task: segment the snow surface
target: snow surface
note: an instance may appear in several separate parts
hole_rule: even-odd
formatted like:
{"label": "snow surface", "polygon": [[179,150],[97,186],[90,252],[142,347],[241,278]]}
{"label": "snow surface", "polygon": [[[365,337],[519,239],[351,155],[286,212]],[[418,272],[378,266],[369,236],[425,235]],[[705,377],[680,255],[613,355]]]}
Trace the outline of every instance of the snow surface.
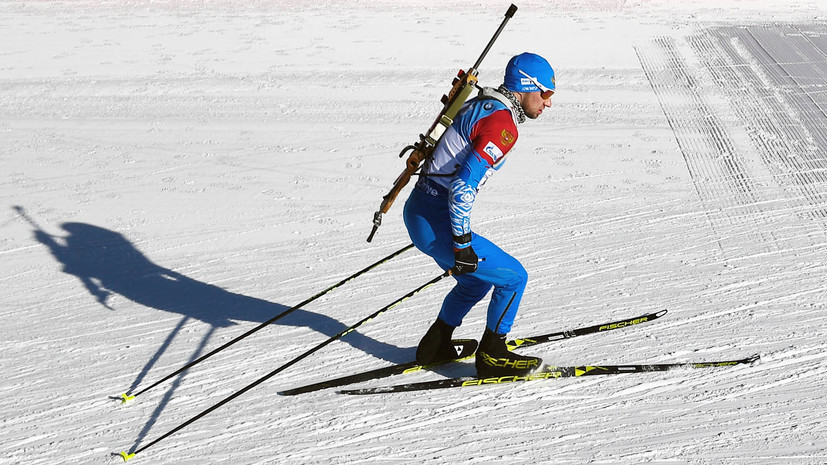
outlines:
{"label": "snow surface", "polygon": [[[550,381],[484,388],[349,398],[329,390],[296,397],[277,396],[284,389],[410,358],[451,283],[442,281],[131,459],[130,463],[565,463],[827,464],[827,281],[827,11],[820,1],[531,1],[521,7],[479,70],[483,85],[497,85],[508,57],[528,49],[546,55],[556,68],[558,89],[552,110],[525,124],[511,160],[482,190],[473,214],[474,227],[520,259],[530,273],[530,284],[512,335],[527,337],[669,308],[668,316],[648,325],[536,347],[530,351],[558,365],[715,360],[762,355],[756,366]],[[0,2],[0,264],[0,464],[119,463],[118,451],[137,449],[440,273],[430,259],[412,250],[123,406],[116,397],[127,390],[135,391],[409,243],[400,216],[403,193],[371,244],[366,243],[373,213],[403,165],[396,154],[429,126],[456,70],[471,65],[501,20],[507,2],[342,1],[130,2]],[[480,337],[485,313],[480,305],[457,332],[459,337]],[[471,365],[406,376],[411,381],[469,374]]]}

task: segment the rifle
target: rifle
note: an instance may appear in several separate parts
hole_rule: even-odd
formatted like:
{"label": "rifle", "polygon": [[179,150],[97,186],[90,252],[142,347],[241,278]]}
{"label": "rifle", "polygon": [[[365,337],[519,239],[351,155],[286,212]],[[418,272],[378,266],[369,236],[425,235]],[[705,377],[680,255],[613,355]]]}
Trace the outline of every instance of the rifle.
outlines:
{"label": "rifle", "polygon": [[430,158],[437,144],[445,132],[451,125],[456,115],[477,85],[478,68],[509,20],[517,10],[517,5],[511,4],[507,11],[501,24],[473,66],[467,71],[460,70],[457,76],[452,83],[452,88],[448,94],[442,96],[443,108],[427,132],[419,136],[420,140],[416,143],[406,147],[399,153],[399,158],[403,158],[407,152],[411,152],[406,162],[405,170],[397,177],[390,192],[384,196],[379,209],[374,215],[372,230],[366,242],[371,242],[381,223],[383,214],[387,213],[397,196],[407,184],[412,176],[420,169],[424,161]]}

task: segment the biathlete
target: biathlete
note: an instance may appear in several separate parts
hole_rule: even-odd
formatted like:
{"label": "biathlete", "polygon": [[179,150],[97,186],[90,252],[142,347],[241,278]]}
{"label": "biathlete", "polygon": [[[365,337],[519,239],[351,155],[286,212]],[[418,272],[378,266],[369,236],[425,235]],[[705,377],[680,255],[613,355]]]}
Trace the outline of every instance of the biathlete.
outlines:
{"label": "biathlete", "polygon": [[513,324],[527,282],[527,274],[520,262],[490,241],[472,231],[470,217],[478,190],[493,173],[501,168],[518,137],[517,126],[528,118],[536,120],[550,106],[555,87],[554,71],[545,59],[533,53],[523,53],[512,58],[506,66],[503,84],[498,89],[484,88],[477,97],[466,103],[435,148],[433,155],[423,167],[421,175],[404,208],[404,221],[410,237],[417,248],[434,259],[443,270],[450,270],[457,283],[446,297],[436,320],[419,343],[416,355],[417,363],[426,364],[456,358],[458,352],[451,340],[454,329],[459,326],[470,309],[494,288],[487,312],[487,323],[476,354],[476,366],[479,377],[521,375],[528,374],[540,366],[541,358],[516,354],[507,349],[505,339]]}

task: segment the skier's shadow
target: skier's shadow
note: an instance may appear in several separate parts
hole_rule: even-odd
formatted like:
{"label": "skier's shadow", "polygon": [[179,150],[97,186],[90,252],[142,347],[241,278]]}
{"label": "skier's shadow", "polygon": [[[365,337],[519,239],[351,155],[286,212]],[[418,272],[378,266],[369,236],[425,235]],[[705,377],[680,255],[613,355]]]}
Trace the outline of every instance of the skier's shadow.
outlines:
{"label": "skier's shadow", "polygon": [[[204,352],[210,338],[216,329],[235,325],[237,321],[264,322],[291,307],[231,292],[214,285],[199,281],[154,263],[121,234],[101,227],[83,223],[63,223],[60,227],[69,234],[63,237],[46,234],[17,206],[18,211],[35,227],[34,235],[39,242],[48,247],[55,259],[63,265],[63,272],[77,277],[102,306],[114,311],[107,301],[110,295],[117,294],[144,306],[182,315],[180,321],[137,376],[127,393],[138,387],[184,326],[191,320],[200,320],[210,327],[186,364],[199,358]],[[411,348],[404,348],[378,341],[353,331],[341,340],[364,352],[394,363],[406,361],[412,357]],[[333,318],[298,308],[273,324],[306,327],[330,337],[346,329],[347,325]],[[140,444],[155,423],[184,376],[184,371],[175,380],[139,435],[135,447]],[[159,378],[167,373],[155,374]]]}

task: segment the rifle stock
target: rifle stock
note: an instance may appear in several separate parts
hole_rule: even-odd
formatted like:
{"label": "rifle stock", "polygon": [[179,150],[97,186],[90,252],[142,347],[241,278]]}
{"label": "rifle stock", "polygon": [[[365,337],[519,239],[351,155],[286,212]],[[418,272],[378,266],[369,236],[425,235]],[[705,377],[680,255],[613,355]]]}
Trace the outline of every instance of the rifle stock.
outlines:
{"label": "rifle stock", "polygon": [[424,135],[420,135],[420,141],[414,145],[408,146],[398,155],[402,158],[407,151],[412,150],[407,160],[405,169],[396,179],[391,190],[383,198],[379,210],[374,213],[373,227],[366,241],[371,242],[381,223],[383,214],[387,213],[398,195],[430,156],[442,136],[452,124],[454,119],[472,92],[477,86],[478,67],[504,28],[506,24],[518,9],[513,3],[507,11],[504,19],[473,67],[466,71],[460,70],[449,93],[442,97],[443,108],[429,129]]}
{"label": "rifle stock", "polygon": [[419,148],[414,148],[406,162],[406,168],[397,178],[390,192],[384,196],[379,211],[383,214],[387,212],[400,192],[407,184],[414,173],[419,169],[426,158],[426,154]]}

